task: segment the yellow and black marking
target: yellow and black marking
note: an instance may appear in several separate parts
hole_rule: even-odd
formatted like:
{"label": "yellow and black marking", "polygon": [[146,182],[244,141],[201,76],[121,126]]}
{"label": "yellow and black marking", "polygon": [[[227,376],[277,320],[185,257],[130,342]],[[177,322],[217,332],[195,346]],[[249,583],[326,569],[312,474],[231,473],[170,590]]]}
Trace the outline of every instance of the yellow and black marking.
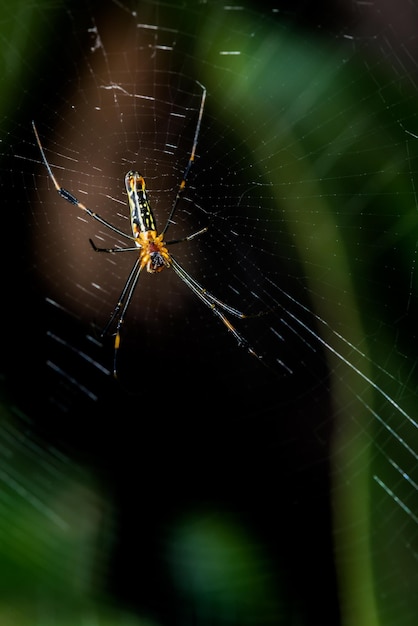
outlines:
{"label": "yellow and black marking", "polygon": [[142,175],[135,171],[129,171],[125,177],[125,183],[128,196],[132,231],[136,244],[139,249],[140,269],[146,268],[149,273],[156,273],[171,265],[171,259],[167,248],[163,240],[163,233],[157,235],[156,222],[147,196],[145,180]]}
{"label": "yellow and black marking", "polygon": [[145,180],[139,172],[133,171],[129,171],[125,177],[125,184],[128,197],[130,213],[131,225],[134,236],[138,236],[139,232],[157,231],[154,217],[147,196]]}

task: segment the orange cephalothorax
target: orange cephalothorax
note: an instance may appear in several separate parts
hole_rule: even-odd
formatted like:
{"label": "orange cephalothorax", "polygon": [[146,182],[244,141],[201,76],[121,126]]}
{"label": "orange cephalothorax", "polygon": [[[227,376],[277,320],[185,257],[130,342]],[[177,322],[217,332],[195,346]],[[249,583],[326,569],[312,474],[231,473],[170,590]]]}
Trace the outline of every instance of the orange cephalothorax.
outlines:
{"label": "orange cephalothorax", "polygon": [[156,273],[161,271],[166,267],[170,267],[171,263],[170,255],[163,241],[163,236],[161,233],[158,237],[156,230],[150,230],[145,232],[139,232],[137,237],[140,248],[140,253],[141,269],[145,267],[149,273]]}

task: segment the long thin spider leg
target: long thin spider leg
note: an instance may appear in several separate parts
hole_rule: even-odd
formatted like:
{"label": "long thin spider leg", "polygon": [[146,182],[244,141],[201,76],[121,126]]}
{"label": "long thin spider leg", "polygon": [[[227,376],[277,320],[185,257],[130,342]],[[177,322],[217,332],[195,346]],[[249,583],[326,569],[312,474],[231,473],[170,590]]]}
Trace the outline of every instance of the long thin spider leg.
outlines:
{"label": "long thin spider leg", "polygon": [[221,308],[233,315],[241,319],[247,317],[244,313],[224,303],[216,298],[199,284],[195,279],[191,277],[181,265],[171,256],[172,267],[178,276],[209,309],[219,318],[238,343],[239,346],[244,348],[252,355],[262,361],[262,357],[255,352],[248,342],[237,330],[225,315],[222,313]]}
{"label": "long thin spider leg", "polygon": [[126,306],[127,298],[126,300],[127,293],[132,290],[132,285],[136,285],[140,271],[140,262],[139,257],[135,262],[133,266],[122,290],[119,297],[116,305],[113,310],[108,322],[103,329],[101,333],[102,338],[108,333],[110,328],[115,320],[118,316],[121,309],[126,310]]}
{"label": "long thin spider leg", "polygon": [[126,248],[103,248],[97,247],[93,240],[89,237],[89,241],[94,251],[99,252],[111,253],[120,252],[133,252],[133,251],[137,252],[141,249],[138,246]]}
{"label": "long thin spider leg", "polygon": [[[120,334],[126,313],[134,293],[141,271],[140,261],[138,259],[133,268],[123,291],[121,295],[120,303],[126,295],[126,299],[122,309],[117,323],[114,346],[113,377],[117,378],[117,357],[120,344]],[[127,283],[131,282],[130,288]],[[112,316],[112,322],[115,316]],[[118,311],[121,310],[119,306]]]}
{"label": "long thin spider leg", "polygon": [[166,242],[166,246],[171,245],[186,241],[189,241],[202,234],[208,231],[208,227],[204,227],[204,228],[185,237],[179,239],[173,240]]}
{"label": "long thin spider leg", "polygon": [[49,175],[57,191],[62,198],[71,204],[78,207],[81,210],[97,221],[111,230],[128,239],[132,240],[136,239],[130,234],[126,233],[113,225],[79,201],[71,192],[60,186],[52,171],[52,169],[47,159],[37,131],[34,121],[32,121],[32,126],[43,161]]}
{"label": "long thin spider leg", "polygon": [[175,258],[171,255],[172,266],[178,275],[193,291],[196,294],[200,297],[205,299],[205,303],[209,303],[208,306],[216,305],[235,317],[239,319],[243,319],[253,316],[248,316],[239,310],[216,298],[212,293],[207,290],[183,268]]}
{"label": "long thin spider leg", "polygon": [[218,298],[206,289],[183,268],[171,255],[173,270],[175,265],[177,266],[178,274],[183,281],[187,283],[190,288],[192,288],[195,293],[199,292],[203,294],[208,301],[213,304],[239,319],[248,319],[267,316],[273,311],[269,310],[263,310],[256,313],[245,313],[231,306]]}
{"label": "long thin spider leg", "polygon": [[164,228],[162,231],[162,235],[166,232],[170,224],[171,224],[181,196],[186,186],[187,179],[190,171],[195,159],[195,154],[198,141],[205,103],[207,90],[200,82],[196,81],[202,90],[202,95],[197,124],[196,125],[192,148],[189,159],[183,174],[182,180],[179,186],[176,196],[166,223]]}

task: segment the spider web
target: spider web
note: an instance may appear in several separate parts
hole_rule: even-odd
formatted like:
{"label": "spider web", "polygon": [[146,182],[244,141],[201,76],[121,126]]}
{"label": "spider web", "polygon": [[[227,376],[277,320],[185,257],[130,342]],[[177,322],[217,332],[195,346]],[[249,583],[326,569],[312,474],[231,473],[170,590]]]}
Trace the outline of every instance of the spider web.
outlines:
{"label": "spider web", "polygon": [[[4,16],[5,69],[1,140],[2,151],[4,306],[4,402],[1,519],[2,573],[9,581],[2,609],[11,624],[25,623],[26,613],[17,600],[22,593],[36,623],[92,615],[104,620],[118,612],[119,623],[261,624],[416,624],[418,502],[416,381],[417,257],[416,159],[418,155],[416,6],[403,0],[395,8],[353,1],[311,8],[302,3],[254,4],[128,2],[86,3],[77,7],[23,2]],[[207,233],[169,248],[189,273],[216,297],[249,316],[232,322],[261,359],[253,358],[172,271],[141,277],[124,324],[118,362],[119,381],[112,380],[113,340],[100,337],[134,261],[132,254],[95,254],[87,239],[102,247],[126,246],[125,241],[59,197],[43,164],[30,124],[33,119],[58,183],[122,231],[130,232],[123,178],[130,168],[143,173],[160,232],[164,227],[191,153],[202,94],[201,83],[208,90],[193,168],[166,239],[179,239],[207,227]]]}

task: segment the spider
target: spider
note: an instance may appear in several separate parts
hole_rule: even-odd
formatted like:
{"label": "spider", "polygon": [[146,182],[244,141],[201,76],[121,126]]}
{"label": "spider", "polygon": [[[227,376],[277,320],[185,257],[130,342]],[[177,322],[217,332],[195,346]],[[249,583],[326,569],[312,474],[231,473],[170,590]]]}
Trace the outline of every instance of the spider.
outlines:
{"label": "spider", "polygon": [[222,301],[208,291],[188,273],[169,251],[168,246],[191,240],[207,231],[206,227],[186,237],[165,242],[164,237],[172,221],[185,188],[190,171],[194,162],[206,97],[206,89],[202,84],[198,83],[202,91],[200,105],[191,152],[167,220],[163,230],[158,234],[156,223],[149,201],[144,177],[137,171],[130,170],[125,177],[125,184],[129,207],[132,234],[125,233],[80,202],[72,193],[61,186],[54,175],[47,159],[34,122],[31,123],[44,165],[57,191],[62,198],[117,234],[133,242],[133,247],[117,248],[98,248],[92,239],[88,239],[94,250],[101,253],[137,252],[137,256],[108,322],[101,332],[103,338],[116,323],[113,363],[113,376],[117,378],[117,358],[121,340],[121,329],[141,272],[145,269],[148,273],[155,274],[166,268],[172,268],[177,275],[226,327],[238,344],[258,359],[263,359],[252,348],[226,316],[225,313],[241,319],[249,316]]}

